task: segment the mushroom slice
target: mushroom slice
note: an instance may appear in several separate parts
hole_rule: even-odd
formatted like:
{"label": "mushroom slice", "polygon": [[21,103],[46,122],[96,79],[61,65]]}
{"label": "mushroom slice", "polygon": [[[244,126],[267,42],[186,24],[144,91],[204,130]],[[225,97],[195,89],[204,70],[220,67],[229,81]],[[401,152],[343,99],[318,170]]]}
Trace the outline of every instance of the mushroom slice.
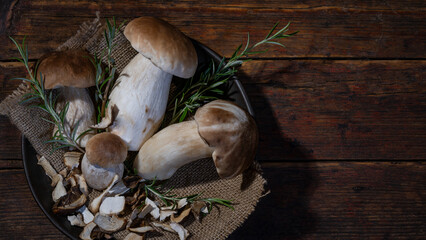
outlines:
{"label": "mushroom slice", "polygon": [[150,226],[141,226],[143,227],[131,228],[127,229],[132,232],[141,233],[145,233],[150,231],[154,231],[154,228]]}
{"label": "mushroom slice", "polygon": [[116,232],[125,227],[126,221],[124,218],[120,218],[115,215],[110,216],[97,213],[93,221],[95,223],[96,223],[103,232],[110,233]]}
{"label": "mushroom slice", "polygon": [[188,216],[191,211],[191,207],[189,207],[187,206],[181,213],[179,216],[175,217],[175,215],[173,214],[170,219],[171,219],[172,223],[173,222],[179,223]]}
{"label": "mushroom slice", "polygon": [[66,152],[63,159],[64,163],[69,171],[75,168],[78,168],[82,154],[81,152]]}
{"label": "mushroom slice", "polygon": [[177,204],[177,209],[181,209],[182,207],[186,206],[188,202],[187,199],[188,198],[183,198],[179,200]]}
{"label": "mushroom slice", "polygon": [[141,176],[135,175],[133,176],[127,176],[123,178],[123,181],[124,185],[128,187],[129,188],[133,188],[137,187],[138,184],[142,181],[144,180],[140,177]]}
{"label": "mushroom slice", "polygon": [[145,218],[146,215],[152,211],[154,211],[155,207],[149,204],[146,204],[144,208],[142,209],[138,215],[138,218]]}
{"label": "mushroom slice", "polygon": [[134,220],[137,218],[139,213],[140,213],[141,209],[140,208],[137,208],[133,209],[133,210],[130,215],[126,226],[126,229],[130,228]]}
{"label": "mushroom slice", "polygon": [[37,155],[38,161],[38,165],[42,166],[42,167],[45,171],[46,175],[52,180],[51,187],[56,186],[57,183],[60,179],[59,175],[44,156],[41,156],[41,157]]}
{"label": "mushroom slice", "polygon": [[86,206],[84,206],[78,210],[82,215],[84,223],[87,224],[90,222],[92,222],[94,218],[94,216]]}
{"label": "mushroom slice", "polygon": [[89,192],[87,184],[84,177],[82,175],[76,174],[74,176],[77,181],[77,183],[81,192],[86,195],[89,195]]}
{"label": "mushroom slice", "polygon": [[163,221],[168,217],[174,214],[175,213],[177,212],[173,210],[161,210],[160,213],[160,221]]}
{"label": "mushroom slice", "polygon": [[172,222],[171,224],[170,222],[170,227],[175,231],[178,233],[180,240],[185,240],[189,235],[188,229],[187,231],[182,225],[181,225],[177,223]]}
{"label": "mushroom slice", "polygon": [[68,214],[73,213],[79,209],[87,202],[88,198],[83,194],[79,191],[78,187],[72,187],[70,191],[57,202],[54,205],[52,209],[53,213],[58,214]]}
{"label": "mushroom slice", "polygon": [[117,182],[108,192],[109,195],[121,195],[125,193],[131,189],[127,187],[126,186],[121,180]]}
{"label": "mushroom slice", "polygon": [[81,214],[79,213],[76,215],[71,215],[67,216],[67,219],[73,227],[74,226],[84,227],[86,224],[83,220],[83,218]]}
{"label": "mushroom slice", "polygon": [[123,196],[116,196],[112,197],[108,197],[103,200],[100,206],[99,211],[100,214],[107,215],[118,214],[124,210],[125,204],[125,197]]}
{"label": "mushroom slice", "polygon": [[68,173],[68,169],[66,168],[65,168],[59,172],[59,176],[60,174],[63,178],[67,177]]}
{"label": "mushroom slice", "polygon": [[128,234],[124,239],[125,240],[143,240],[144,238],[144,237],[135,233],[132,232]]}
{"label": "mushroom slice", "polygon": [[80,234],[79,237],[83,240],[92,240],[91,234],[93,230],[96,226],[97,225],[93,222],[91,222],[85,226],[83,230]]}
{"label": "mushroom slice", "polygon": [[63,179],[62,175],[58,175],[59,177],[59,179],[53,191],[52,192],[52,198],[54,202],[60,201],[59,200],[60,198],[68,194],[63,184]]}
{"label": "mushroom slice", "polygon": [[191,211],[196,219],[199,220],[200,220],[200,216],[201,212],[206,213],[206,210],[208,214],[208,211],[207,206],[205,202],[201,201],[195,201],[191,206]]}
{"label": "mushroom slice", "polygon": [[150,224],[155,227],[160,228],[167,231],[174,233],[175,233],[177,232],[173,229],[171,227],[169,224],[155,222],[151,222]]}
{"label": "mushroom slice", "polygon": [[153,208],[154,209],[149,212],[154,218],[154,219],[158,219],[160,216],[160,210],[154,201],[151,200],[147,197],[146,196],[145,203],[147,205],[151,205]]}
{"label": "mushroom slice", "polygon": [[103,199],[105,196],[109,191],[112,187],[117,181],[119,179],[118,175],[115,175],[109,186],[97,197],[94,199],[92,201],[89,205],[89,210],[93,213],[97,213],[99,210],[99,208]]}

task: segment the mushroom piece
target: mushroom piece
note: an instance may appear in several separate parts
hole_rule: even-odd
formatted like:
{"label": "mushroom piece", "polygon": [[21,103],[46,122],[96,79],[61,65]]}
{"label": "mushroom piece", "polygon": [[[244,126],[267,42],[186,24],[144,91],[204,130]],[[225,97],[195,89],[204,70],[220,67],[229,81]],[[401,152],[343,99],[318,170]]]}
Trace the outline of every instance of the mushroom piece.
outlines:
{"label": "mushroom piece", "polygon": [[125,142],[119,137],[111,133],[105,132],[96,135],[89,140],[86,147],[86,152],[82,160],[81,167],[82,173],[88,185],[93,188],[99,190],[103,190],[110,184],[115,175],[117,175],[122,178],[124,171],[124,162],[127,156],[127,148]]}
{"label": "mushroom piece", "polygon": [[85,195],[80,192],[78,186],[76,186],[71,188],[67,195],[66,195],[59,199],[59,201],[55,203],[52,209],[53,213],[58,214],[68,214],[76,212],[79,209],[86,203],[88,199]]}
{"label": "mushroom piece", "polygon": [[82,154],[81,152],[66,152],[63,157],[64,157],[63,160],[65,165],[67,169],[71,171],[72,170],[75,168],[78,168],[80,163],[80,159]]}
{"label": "mushroom piece", "polygon": [[119,178],[118,175],[115,175],[110,184],[102,193],[91,201],[88,208],[92,213],[96,213],[98,212],[103,199],[108,193],[111,188],[112,188]]}
{"label": "mushroom piece", "polygon": [[80,236],[79,234],[80,239],[85,240],[92,240],[93,238],[91,236],[93,230],[96,226],[97,225],[93,222],[88,223],[86,226],[85,226],[83,230],[80,234]]}
{"label": "mushroom piece", "polygon": [[110,216],[108,215],[104,215],[97,213],[99,214],[96,214],[94,219],[93,222],[97,224],[101,230],[102,231],[108,233],[112,233],[116,232],[120,230],[125,226],[126,222],[125,218],[120,218],[115,215]]}
{"label": "mushroom piece", "polygon": [[103,200],[100,206],[99,211],[100,214],[107,215],[119,214],[120,213],[124,210],[125,204],[125,197],[123,196],[115,196],[113,197],[108,197]]}
{"label": "mushroom piece", "polygon": [[68,194],[66,190],[63,183],[63,179],[62,175],[58,175],[60,176],[60,180],[58,181],[56,186],[52,192],[52,198],[54,202],[60,201],[59,200],[60,198]]}
{"label": "mushroom piece", "polygon": [[[195,49],[189,38],[176,28],[163,20],[151,17],[142,17],[133,20],[125,27],[124,34],[134,48],[139,52],[122,71],[115,84],[111,94],[106,116],[99,125],[105,127],[104,120],[109,122],[113,119],[112,125],[108,127],[110,132],[119,136],[125,141],[131,151],[138,151],[142,145],[159,127],[165,114],[170,85],[173,75],[183,78],[189,78],[193,76],[197,68],[198,60]],[[115,112],[117,115],[113,117],[108,115]],[[116,108],[118,111],[113,111],[109,108]]]}
{"label": "mushroom piece", "polygon": [[179,237],[180,240],[186,240],[189,235],[188,229],[187,231],[182,225],[181,225],[177,223],[173,222],[171,222],[170,225],[171,228],[178,233]]}
{"label": "mushroom piece", "polygon": [[56,172],[56,171],[45,157],[37,155],[38,161],[38,163],[37,164],[41,166],[44,170],[47,176],[52,180],[51,185],[52,187],[57,185],[58,181],[62,180],[63,179],[61,175]]}
{"label": "mushroom piece", "polygon": [[[77,49],[60,51],[47,54],[41,58],[36,74],[39,79],[41,74],[45,89],[59,89],[63,99],[58,101],[56,111],[59,112],[66,106],[65,103],[69,103],[65,119],[65,130],[69,132],[74,130],[77,136],[83,133],[91,127],[95,122],[95,109],[87,88],[95,85],[96,70],[91,60],[91,55],[85,50]],[[94,134],[89,132],[76,141],[81,147],[85,147],[88,139]],[[55,128],[52,134],[56,134],[57,128]]]}
{"label": "mushroom piece", "polygon": [[178,168],[190,162],[207,157],[212,156],[217,172],[221,178],[231,178],[236,176],[241,173],[251,165],[254,159],[258,141],[258,131],[254,120],[249,113],[232,102],[221,100],[216,100],[205,105],[198,109],[193,120],[171,125],[163,129],[150,138],[141,148],[134,163],[134,166],[142,178],[162,180],[170,178]]}
{"label": "mushroom piece", "polygon": [[70,222],[71,226],[76,226],[83,227],[87,224],[83,221],[83,218],[81,214],[79,213],[76,215],[71,215],[67,216],[67,220]]}

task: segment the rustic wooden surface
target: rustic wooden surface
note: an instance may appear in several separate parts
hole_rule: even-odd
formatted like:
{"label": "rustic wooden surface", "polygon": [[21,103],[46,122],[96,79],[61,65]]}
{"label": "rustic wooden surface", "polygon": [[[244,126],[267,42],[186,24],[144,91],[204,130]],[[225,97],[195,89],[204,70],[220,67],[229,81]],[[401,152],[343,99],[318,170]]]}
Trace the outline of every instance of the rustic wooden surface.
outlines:
{"label": "rustic wooden surface", "polygon": [[[240,228],[229,239],[423,239],[426,235],[426,167],[423,161],[426,157],[426,83],[425,79],[426,5],[424,1],[300,1],[293,0],[177,1],[56,1],[36,0],[30,1],[2,0],[0,7],[0,100],[4,99],[19,84],[8,79],[25,74],[22,65],[9,59],[18,55],[8,37],[21,38],[27,36],[30,58],[34,60],[55,48],[75,33],[82,22],[94,18],[96,11],[101,11],[102,17],[128,19],[144,15],[157,16],[169,21],[193,38],[211,47],[220,54],[229,57],[238,44],[244,42],[248,31],[252,40],[260,40],[276,21],[292,21],[291,29],[301,31],[298,35],[285,41],[286,49],[274,48],[244,65],[239,74],[254,107],[261,134],[258,156],[264,169],[271,193],[260,202],[256,210]],[[5,116],[0,116],[0,191],[4,194],[0,201],[0,239],[61,239],[65,238],[46,218],[31,196],[23,171],[19,132]]]}

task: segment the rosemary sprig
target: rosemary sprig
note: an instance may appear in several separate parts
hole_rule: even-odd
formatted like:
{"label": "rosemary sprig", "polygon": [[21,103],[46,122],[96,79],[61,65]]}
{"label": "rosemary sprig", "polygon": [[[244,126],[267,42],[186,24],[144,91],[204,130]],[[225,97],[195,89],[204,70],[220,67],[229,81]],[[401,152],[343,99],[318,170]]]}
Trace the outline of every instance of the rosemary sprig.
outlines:
{"label": "rosemary sprig", "polygon": [[[107,27],[104,32],[104,36],[106,43],[106,48],[102,51],[100,56],[95,55],[92,63],[94,64],[96,71],[96,79],[95,77],[96,89],[95,98],[97,105],[98,114],[97,119],[98,124],[105,115],[105,110],[107,106],[108,97],[110,93],[110,89],[114,84],[115,78],[115,74],[117,69],[115,65],[115,61],[112,56],[112,52],[116,44],[113,42],[117,32],[125,22],[118,26],[117,25],[115,17],[113,17],[112,21],[106,20]],[[102,61],[105,57],[106,62],[106,66],[104,68]]]}
{"label": "rosemary sprig", "polygon": [[14,59],[24,64],[30,77],[28,78],[12,78],[17,80],[21,80],[28,83],[32,90],[31,92],[24,95],[24,100],[20,103],[26,103],[38,99],[40,99],[42,103],[34,106],[48,113],[51,119],[42,119],[55,125],[57,129],[51,140],[47,141],[49,143],[57,143],[60,145],[53,145],[53,151],[67,147],[73,147],[84,153],[84,150],[79,146],[77,142],[87,131],[82,133],[77,136],[76,131],[78,127],[78,121],[72,130],[66,127],[65,118],[68,109],[69,103],[66,103],[64,108],[58,113],[55,110],[56,97],[54,97],[51,90],[48,94],[44,86],[44,80],[41,72],[39,82],[36,75],[38,65],[37,63],[32,71],[29,65],[28,54],[28,49],[25,43],[25,37],[23,38],[21,46],[17,41],[11,37],[9,37],[16,46],[22,58],[15,57]]}
{"label": "rosemary sprig", "polygon": [[222,89],[232,76],[237,72],[237,68],[241,66],[244,62],[252,60],[250,59],[241,59],[248,56],[266,52],[269,50],[255,51],[253,50],[264,44],[271,44],[285,47],[284,45],[276,40],[289,37],[296,34],[296,32],[285,34],[288,30],[290,25],[290,22],[284,27],[274,33],[280,22],[277,22],[268,33],[264,39],[250,46],[250,37],[249,33],[244,49],[242,44],[237,47],[230,59],[226,62],[224,57],[218,64],[213,61],[210,64],[197,78],[194,77],[183,86],[182,90],[177,93],[169,102],[167,111],[172,114],[171,121],[165,125],[172,124],[176,122],[180,122],[185,120],[189,113],[192,113],[204,103],[212,101],[222,96],[227,92]]}
{"label": "rosemary sprig", "polygon": [[201,193],[190,195],[183,197],[178,197],[174,194],[169,195],[169,192],[173,190],[173,188],[168,190],[164,193],[161,193],[159,185],[154,185],[156,184],[156,180],[155,179],[150,183],[152,184],[145,184],[144,189],[145,187],[145,193],[147,197],[150,191],[150,193],[151,193],[158,198],[167,206],[171,206],[176,207],[179,200],[186,198],[189,203],[191,203],[197,201],[201,201],[206,203],[208,207],[208,211],[210,212],[214,204],[224,205],[225,206],[233,210],[235,209],[232,205],[232,200],[229,200],[217,198],[200,198],[202,194],[203,193]]}

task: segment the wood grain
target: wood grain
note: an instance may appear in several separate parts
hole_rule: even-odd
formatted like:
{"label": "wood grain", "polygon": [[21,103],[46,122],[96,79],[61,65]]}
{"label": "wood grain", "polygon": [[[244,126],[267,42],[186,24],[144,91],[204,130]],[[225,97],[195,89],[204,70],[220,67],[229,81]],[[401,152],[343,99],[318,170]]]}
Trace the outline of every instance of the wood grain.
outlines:
{"label": "wood grain", "polygon": [[5,60],[17,55],[8,35],[20,39],[24,36],[28,36],[31,58],[39,58],[43,53],[53,50],[76,32],[82,22],[93,19],[96,11],[101,11],[103,17],[116,16],[120,21],[146,15],[163,18],[178,27],[189,36],[211,47],[224,56],[230,56],[237,46],[246,41],[247,32],[250,32],[251,40],[261,40],[268,32],[275,22],[292,22],[291,30],[301,31],[297,36],[284,41],[288,48],[275,50],[261,56],[264,57],[310,57],[355,58],[424,58],[426,36],[425,31],[425,3],[420,1],[410,4],[394,1],[379,3],[372,1],[348,3],[336,1],[328,3],[309,1],[305,2],[291,1],[284,3],[280,1],[218,1],[184,1],[177,3],[171,2],[135,1],[79,1],[72,4],[61,1],[35,0],[37,1],[10,1],[3,11],[5,19],[0,30],[0,60]]}
{"label": "wood grain", "polygon": [[[271,193],[261,200],[255,211],[241,228],[231,235],[229,239],[262,239],[265,235],[270,239],[362,239],[366,238],[379,239],[392,239],[401,238],[418,239],[425,235],[426,214],[424,210],[426,206],[425,169],[425,163],[399,162],[392,163],[374,162],[304,162],[300,163],[284,162],[285,163],[263,163],[264,175],[267,180]],[[52,226],[33,200],[26,183],[24,174],[22,170],[0,170],[0,191],[5,194],[0,200],[0,224],[3,228],[0,232],[0,239],[4,239],[12,235],[17,239],[63,239],[61,233]]]}
{"label": "wood grain", "polygon": [[[311,159],[426,159],[426,153],[426,81],[426,61],[378,60],[374,61],[352,60],[256,60],[245,64],[238,75],[245,87],[254,108],[260,132],[259,160],[268,161]],[[0,140],[0,159],[4,159],[20,157],[19,147],[20,133],[9,125],[5,117],[0,120],[0,129],[5,132],[5,137]],[[0,75],[6,79],[26,74],[20,64],[12,63],[7,65],[3,63]],[[1,98],[11,93],[19,82],[3,82]]]}

